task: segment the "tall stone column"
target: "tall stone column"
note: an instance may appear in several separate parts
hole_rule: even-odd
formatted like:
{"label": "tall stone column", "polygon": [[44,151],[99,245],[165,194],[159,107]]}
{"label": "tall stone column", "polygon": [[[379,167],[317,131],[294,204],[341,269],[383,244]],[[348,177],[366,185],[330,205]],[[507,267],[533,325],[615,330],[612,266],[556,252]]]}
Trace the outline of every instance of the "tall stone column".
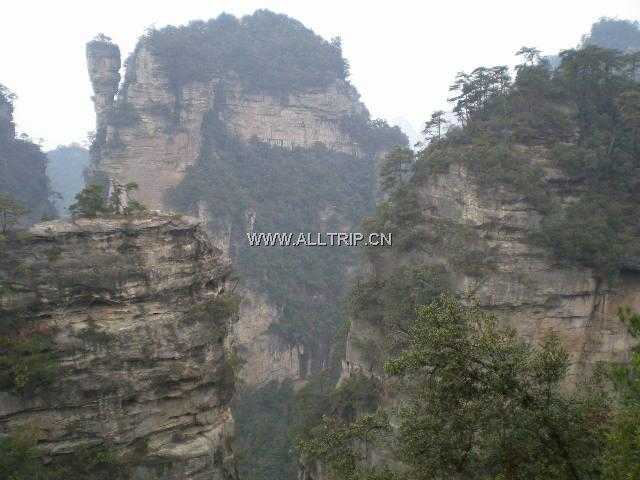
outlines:
{"label": "tall stone column", "polygon": [[103,35],[99,35],[86,45],[86,55],[90,80],[94,91],[93,101],[96,114],[96,137],[104,136],[106,126],[108,122],[108,116],[113,107],[114,102],[114,98],[117,92],[120,79],[121,56],[119,47],[112,42],[110,38]]}

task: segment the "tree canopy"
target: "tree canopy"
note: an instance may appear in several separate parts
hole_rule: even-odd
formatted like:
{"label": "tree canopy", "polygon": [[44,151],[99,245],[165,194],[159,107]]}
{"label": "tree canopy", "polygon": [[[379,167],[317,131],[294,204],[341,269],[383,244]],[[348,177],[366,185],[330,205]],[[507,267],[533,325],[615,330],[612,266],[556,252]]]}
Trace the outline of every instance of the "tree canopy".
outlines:
{"label": "tree canopy", "polygon": [[295,19],[265,10],[259,10],[240,19],[226,13],[208,21],[195,21],[180,27],[167,26],[159,30],[149,30],[140,43],[148,46],[163,63],[175,89],[193,81],[207,81],[215,77],[225,77],[235,74],[250,91],[286,94],[302,89],[321,88],[338,79],[345,80],[349,72],[348,64],[342,55],[341,44],[337,39],[327,42]]}

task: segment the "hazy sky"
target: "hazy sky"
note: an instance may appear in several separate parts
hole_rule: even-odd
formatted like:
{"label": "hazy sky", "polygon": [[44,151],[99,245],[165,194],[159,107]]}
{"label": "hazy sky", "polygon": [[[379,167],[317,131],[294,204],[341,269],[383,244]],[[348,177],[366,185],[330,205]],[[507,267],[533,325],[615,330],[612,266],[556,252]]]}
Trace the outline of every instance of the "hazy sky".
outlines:
{"label": "hazy sky", "polygon": [[351,78],[374,117],[382,117],[392,121],[405,118],[418,131],[431,110],[446,107],[448,86],[457,72],[481,65],[514,64],[513,53],[522,45],[535,46],[547,53],[574,46],[595,20],[602,16],[640,20],[640,0],[486,0],[430,1],[408,0],[381,1],[315,0],[99,0],[8,0],[3,3],[0,21],[0,81],[18,94],[16,117],[19,130],[37,139],[42,138],[46,148],[82,140],[95,125],[90,86],[86,69],[84,44],[99,32],[109,35],[118,43],[125,59],[146,27],[183,24],[190,20],[214,17],[224,11],[238,15],[250,13],[259,8],[267,8],[296,18],[325,38],[342,36],[344,53],[351,65]]}

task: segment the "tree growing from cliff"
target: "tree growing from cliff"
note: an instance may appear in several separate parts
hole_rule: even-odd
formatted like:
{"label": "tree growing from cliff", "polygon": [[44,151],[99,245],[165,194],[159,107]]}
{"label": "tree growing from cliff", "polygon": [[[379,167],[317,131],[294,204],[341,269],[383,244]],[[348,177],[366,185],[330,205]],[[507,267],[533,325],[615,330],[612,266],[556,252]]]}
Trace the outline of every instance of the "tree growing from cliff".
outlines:
{"label": "tree growing from cliff", "polygon": [[534,65],[540,62],[541,56],[540,57],[541,51],[534,47],[529,47],[523,46],[515,54],[523,57],[528,65]]}
{"label": "tree growing from cliff", "polygon": [[426,122],[422,133],[428,141],[440,140],[445,132],[448,124],[443,110],[439,110],[432,113],[431,118]]}
{"label": "tree growing from cliff", "polygon": [[493,67],[478,67],[470,73],[460,72],[449,89],[455,95],[448,100],[454,104],[453,110],[462,125],[466,125],[485,109],[487,105],[499,98],[504,98],[509,91],[510,78],[507,66],[497,66]]}
{"label": "tree growing from cliff", "polygon": [[124,205],[123,196],[137,189],[138,185],[133,182],[122,185],[116,185],[111,198],[107,198],[103,185],[93,184],[89,185],[76,195],[76,202],[69,207],[69,211],[74,215],[83,217],[94,218],[101,215],[117,214],[128,215],[134,215],[146,211],[146,207],[137,200],[130,200]]}
{"label": "tree growing from cliff", "polygon": [[381,190],[386,193],[390,193],[398,188],[408,176],[410,167],[413,162],[413,152],[407,148],[396,147],[384,157],[381,165],[379,174]]}

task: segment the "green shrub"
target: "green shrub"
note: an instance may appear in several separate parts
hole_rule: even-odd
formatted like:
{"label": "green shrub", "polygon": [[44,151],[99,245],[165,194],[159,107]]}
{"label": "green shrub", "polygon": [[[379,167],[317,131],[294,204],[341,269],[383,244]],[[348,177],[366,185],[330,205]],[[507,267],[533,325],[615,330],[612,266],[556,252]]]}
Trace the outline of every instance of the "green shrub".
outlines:
{"label": "green shrub", "polygon": [[76,202],[69,206],[69,210],[72,214],[92,218],[102,215],[112,213],[112,210],[106,201],[106,194],[103,186],[95,184],[93,184],[86,187],[75,196]]}
{"label": "green shrub", "polygon": [[240,297],[234,294],[228,293],[222,293],[211,299],[201,303],[196,304],[191,308],[186,317],[189,322],[199,322],[210,323],[216,325],[221,325],[223,321],[228,319],[239,312]]}
{"label": "green shrub", "polygon": [[36,447],[37,439],[36,433],[31,429],[23,429],[21,432],[11,435],[0,437],[0,478],[11,480],[24,480],[43,479],[52,478],[47,476],[43,466],[40,460],[40,453]]}
{"label": "green shrub", "polygon": [[0,350],[4,351],[0,358],[0,388],[4,390],[10,390],[16,393],[28,395],[45,386],[50,384],[54,379],[58,368],[52,350],[52,343],[49,337],[42,334],[34,333],[25,336],[0,336]]}
{"label": "green shrub", "polygon": [[22,430],[0,438],[0,478],[11,480],[129,480],[131,476],[131,468],[124,462],[133,460],[134,454],[125,459],[106,446],[85,447],[68,454],[54,456],[45,462],[44,456],[37,447],[39,433],[37,428],[29,427]]}

